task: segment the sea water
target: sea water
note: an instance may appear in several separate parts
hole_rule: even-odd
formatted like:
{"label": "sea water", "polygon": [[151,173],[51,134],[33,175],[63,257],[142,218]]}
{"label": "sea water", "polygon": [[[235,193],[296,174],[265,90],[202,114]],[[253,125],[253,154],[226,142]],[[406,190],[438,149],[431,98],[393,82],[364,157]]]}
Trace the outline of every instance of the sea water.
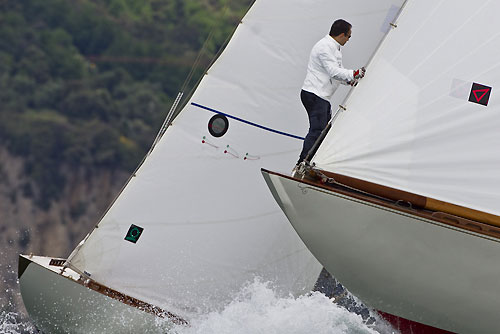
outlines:
{"label": "sea water", "polygon": [[239,296],[222,311],[208,314],[201,317],[194,322],[191,327],[177,327],[174,334],[286,334],[319,334],[336,333],[355,334],[396,333],[391,327],[380,319],[368,325],[360,315],[350,312],[338,305],[331,299],[319,292],[315,292],[296,298],[292,297],[280,298],[268,283],[264,283],[256,280],[240,292]]}
{"label": "sea water", "polygon": [[24,319],[18,314],[13,312],[1,311],[0,314],[0,334],[33,334],[37,332],[30,322]]}
{"label": "sea water", "polygon": [[[197,319],[193,319],[190,326],[175,326],[170,332],[174,334],[323,334],[329,333],[362,334],[389,334],[396,333],[390,326],[380,319],[368,321],[354,312],[350,312],[329,298],[319,292],[314,292],[297,298],[291,297],[278,297],[276,293],[268,283],[257,280],[244,287],[231,303],[221,311],[199,316]],[[0,334],[35,334],[36,330],[25,316],[14,312],[0,311]]]}

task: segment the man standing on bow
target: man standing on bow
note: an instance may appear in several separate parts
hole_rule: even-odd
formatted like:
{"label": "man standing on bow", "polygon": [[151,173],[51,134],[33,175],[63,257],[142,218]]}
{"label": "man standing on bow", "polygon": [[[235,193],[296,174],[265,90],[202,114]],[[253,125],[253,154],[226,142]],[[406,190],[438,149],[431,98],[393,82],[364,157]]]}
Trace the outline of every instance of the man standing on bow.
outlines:
{"label": "man standing on bow", "polygon": [[327,125],[331,117],[331,106],[329,101],[340,84],[343,84],[355,86],[360,79],[364,77],[365,73],[364,67],[357,70],[352,70],[343,68],[341,46],[345,45],[350,38],[352,25],[344,20],[340,19],[335,21],[331,27],[330,33],[315,44],[311,52],[308,65],[306,77],[301,92],[301,100],[308,114],[310,126],[309,131],[305,138],[302,151],[299,159],[298,164],[304,160],[323,130]]}

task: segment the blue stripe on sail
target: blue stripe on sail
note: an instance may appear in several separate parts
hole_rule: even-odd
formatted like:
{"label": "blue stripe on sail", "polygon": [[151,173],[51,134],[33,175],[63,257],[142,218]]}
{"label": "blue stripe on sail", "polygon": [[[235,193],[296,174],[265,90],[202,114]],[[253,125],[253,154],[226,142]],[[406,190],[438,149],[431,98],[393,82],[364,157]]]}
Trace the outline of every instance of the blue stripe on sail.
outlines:
{"label": "blue stripe on sail", "polygon": [[192,102],[191,105],[195,106],[199,108],[203,109],[219,114],[223,115],[227,117],[244,123],[250,125],[260,128],[267,131],[290,137],[301,140],[304,140],[304,137],[302,137],[287,133],[269,128],[249,121],[230,115],[211,108]]}

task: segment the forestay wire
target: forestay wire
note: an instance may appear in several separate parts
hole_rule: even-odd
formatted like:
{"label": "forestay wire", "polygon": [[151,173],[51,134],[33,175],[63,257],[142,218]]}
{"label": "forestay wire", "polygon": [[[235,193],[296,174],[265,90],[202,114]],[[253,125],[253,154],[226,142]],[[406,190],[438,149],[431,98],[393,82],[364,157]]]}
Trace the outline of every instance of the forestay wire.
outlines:
{"label": "forestay wire", "polygon": [[[209,42],[211,42],[215,33],[216,27],[215,23],[214,23],[198,54],[191,68],[168,113],[148,153],[148,156],[150,154],[169,126],[174,118],[178,115],[177,108],[185,95],[184,93],[192,79],[195,72],[199,65],[203,55],[207,49]],[[204,72],[205,74],[220,55],[233,35],[237,27],[229,34],[209,63]],[[232,0],[228,0],[222,10],[222,17],[224,18],[229,10],[229,6]],[[202,75],[187,95],[189,98],[201,81]],[[245,12],[246,14],[256,0],[251,0]]]}

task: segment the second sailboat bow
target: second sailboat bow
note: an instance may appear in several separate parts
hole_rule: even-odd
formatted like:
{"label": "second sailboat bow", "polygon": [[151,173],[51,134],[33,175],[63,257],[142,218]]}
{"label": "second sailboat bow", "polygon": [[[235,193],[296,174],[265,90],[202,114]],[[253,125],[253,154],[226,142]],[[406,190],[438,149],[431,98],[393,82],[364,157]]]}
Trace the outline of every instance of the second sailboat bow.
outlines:
{"label": "second sailboat bow", "polygon": [[[322,264],[352,292],[369,305],[384,312],[453,332],[491,333],[498,331],[497,311],[500,306],[497,294],[500,289],[500,233],[498,227],[500,219],[500,131],[500,101],[495,91],[500,83],[500,62],[497,55],[500,44],[499,24],[494,15],[500,10],[499,2],[489,1],[474,3],[463,1],[421,1],[409,0],[368,67],[366,76],[353,91],[312,160],[301,176],[296,179],[264,171],[265,178],[279,204],[304,242]],[[403,193],[414,197],[402,197]]]}

